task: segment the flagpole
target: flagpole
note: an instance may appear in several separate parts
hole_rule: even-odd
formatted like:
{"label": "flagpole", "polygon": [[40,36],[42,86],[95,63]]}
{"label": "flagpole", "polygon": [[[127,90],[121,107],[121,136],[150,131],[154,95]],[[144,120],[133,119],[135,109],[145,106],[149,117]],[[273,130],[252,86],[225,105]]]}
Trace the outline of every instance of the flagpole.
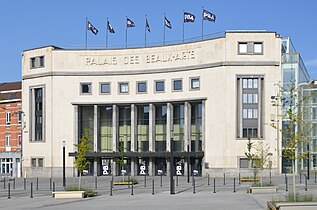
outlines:
{"label": "flagpole", "polygon": [[202,5],[202,38],[201,38],[203,41],[203,35],[204,37],[203,32],[203,25],[204,27],[203,23],[203,19],[204,7]]}
{"label": "flagpole", "polygon": [[85,30],[85,48],[87,51],[87,29],[88,19],[86,16]]}
{"label": "flagpole", "polygon": [[126,49],[127,47],[127,32],[128,34],[127,25],[127,15],[126,17],[126,41],[125,39],[126,45]]}
{"label": "flagpole", "polygon": [[[146,31],[147,30],[146,26],[147,28],[146,24],[147,22],[145,22],[145,45],[146,47],[146,40],[147,32]],[[145,15],[146,21],[147,21],[147,15]]]}
{"label": "flagpole", "polygon": [[183,12],[183,44],[184,42],[184,21],[185,23],[184,14],[184,9]]}
{"label": "flagpole", "polygon": [[164,15],[164,20],[163,18],[164,26],[164,30],[163,41],[163,45],[165,45],[165,12]]}
{"label": "flagpole", "polygon": [[106,25],[107,23],[106,28],[106,50],[108,47],[108,29],[109,31],[108,26],[109,24],[108,20],[108,16],[107,19],[107,21]]}

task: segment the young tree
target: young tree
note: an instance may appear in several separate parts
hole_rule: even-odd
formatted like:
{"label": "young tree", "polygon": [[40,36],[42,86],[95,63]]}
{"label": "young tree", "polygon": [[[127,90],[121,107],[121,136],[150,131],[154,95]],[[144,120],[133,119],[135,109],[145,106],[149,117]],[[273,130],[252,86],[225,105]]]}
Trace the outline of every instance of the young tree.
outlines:
{"label": "young tree", "polygon": [[81,182],[82,174],[83,172],[90,163],[87,159],[86,156],[89,151],[91,148],[91,144],[92,138],[88,133],[88,129],[84,129],[83,135],[82,136],[80,140],[80,143],[75,145],[76,147],[77,145],[78,150],[75,162],[75,167],[78,169],[79,173],[79,191],[81,188]]}
{"label": "young tree", "polygon": [[[288,122],[284,124],[283,128],[278,130],[282,133],[283,141],[283,147],[282,157],[287,158],[291,161],[292,168],[291,171],[292,175],[293,195],[296,202],[296,194],[295,171],[295,161],[306,157],[306,154],[310,151],[304,151],[300,152],[299,149],[301,149],[303,145],[305,145],[310,142],[310,132],[306,131],[309,129],[310,121],[302,119],[304,115],[307,111],[307,104],[311,96],[300,92],[298,87],[296,86],[295,82],[291,77],[290,84],[285,87],[279,86],[280,90],[279,95],[283,97],[284,100],[287,99],[287,101],[283,101],[282,107],[283,111],[283,118]],[[271,125],[276,129],[278,129],[276,125]]]}
{"label": "young tree", "polygon": [[[119,143],[119,156],[118,163],[120,167],[121,170],[125,169],[124,168],[125,163],[124,162],[124,145],[122,141]],[[124,175],[122,172],[123,178],[123,182],[124,180]]]}

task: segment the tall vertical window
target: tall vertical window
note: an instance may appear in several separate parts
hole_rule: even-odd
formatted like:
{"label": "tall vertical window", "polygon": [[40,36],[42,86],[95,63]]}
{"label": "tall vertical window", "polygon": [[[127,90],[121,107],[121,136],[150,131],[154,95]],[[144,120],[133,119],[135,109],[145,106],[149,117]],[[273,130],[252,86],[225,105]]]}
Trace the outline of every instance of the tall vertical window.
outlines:
{"label": "tall vertical window", "polygon": [[11,113],[10,112],[6,112],[6,125],[10,125],[11,123]]}
{"label": "tall vertical window", "polygon": [[118,132],[119,140],[119,145],[122,146],[123,146],[124,151],[131,151],[131,106],[121,106],[123,107],[119,107],[119,128]]}
{"label": "tall vertical window", "polygon": [[155,106],[155,150],[158,152],[162,151],[166,151],[166,145],[167,123],[167,105],[163,105],[160,104],[156,105]]}
{"label": "tall vertical window", "polygon": [[185,112],[184,111],[184,104],[174,104],[173,107],[173,128],[174,136],[173,134],[174,140],[174,151],[184,151],[184,116]]}
{"label": "tall vertical window", "polygon": [[198,103],[192,103],[191,106],[191,151],[196,151],[194,152],[201,151],[202,151],[202,103],[200,102]]}
{"label": "tall vertical window", "polygon": [[34,109],[34,123],[35,127],[34,132],[34,140],[37,141],[42,141],[43,139],[43,88],[35,88],[34,91],[34,102],[35,100]]}
{"label": "tall vertical window", "polygon": [[257,138],[262,137],[262,133],[258,133],[263,130],[258,127],[263,125],[258,122],[261,122],[261,113],[259,113],[260,104],[259,103],[261,97],[262,83],[263,78],[256,76],[247,76],[238,78],[238,100],[241,104],[238,105],[239,114],[238,123],[238,129],[237,136],[240,138],[246,138],[250,137],[253,138]]}
{"label": "tall vertical window", "polygon": [[113,151],[112,145],[113,135],[112,129],[113,125],[112,118],[113,111],[113,107],[111,106],[101,106],[100,109],[99,126],[100,124],[99,135],[99,136],[101,144],[101,152],[109,152]]}
{"label": "tall vertical window", "polygon": [[6,135],[6,142],[5,143],[6,147],[9,147],[11,144],[11,136],[10,135]]}
{"label": "tall vertical window", "polygon": [[[85,130],[88,130],[88,135],[90,136],[94,136],[94,106],[81,106],[80,109],[79,124],[80,122],[79,129],[79,138],[81,138],[84,133]],[[80,142],[79,140],[78,142]]]}
{"label": "tall vertical window", "polygon": [[18,124],[21,124],[22,123],[22,119],[23,113],[24,112],[20,111],[18,113]]}
{"label": "tall vertical window", "polygon": [[137,133],[138,151],[141,152],[149,151],[149,106],[138,106],[137,109],[137,116],[138,114],[137,121]]}

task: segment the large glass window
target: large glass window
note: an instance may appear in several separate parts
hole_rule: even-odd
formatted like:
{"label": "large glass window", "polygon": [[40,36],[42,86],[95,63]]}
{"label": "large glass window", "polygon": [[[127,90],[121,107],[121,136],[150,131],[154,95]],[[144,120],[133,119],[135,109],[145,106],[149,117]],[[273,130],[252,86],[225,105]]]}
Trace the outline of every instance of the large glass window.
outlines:
{"label": "large glass window", "polygon": [[35,141],[39,141],[43,140],[43,88],[37,88],[34,90],[35,96],[35,133]]}
{"label": "large glass window", "polygon": [[201,102],[199,103],[192,103],[191,106],[191,151],[202,151],[202,104]]}
{"label": "large glass window", "polygon": [[184,151],[184,104],[174,104],[173,107],[173,128],[174,136],[173,134],[174,144],[174,151]]}
{"label": "large glass window", "polygon": [[166,151],[166,143],[167,125],[166,127],[167,119],[167,106],[165,105],[155,105],[155,149],[157,152],[162,151]]}
{"label": "large glass window", "polygon": [[138,144],[137,148],[139,152],[149,151],[149,106],[138,106],[137,109],[137,116],[138,114],[137,121],[137,140]]}
{"label": "large glass window", "polygon": [[101,152],[109,152],[113,151],[112,144],[113,137],[112,139],[113,132],[113,128],[112,119],[113,110],[112,106],[101,106],[100,109],[100,115],[99,119],[100,121],[99,123],[100,127],[99,131],[100,145]]}
{"label": "large glass window", "polygon": [[124,151],[131,151],[131,107],[129,106],[121,106],[123,107],[119,107],[119,128],[118,132],[119,140],[119,144],[123,146]]}
{"label": "large glass window", "polygon": [[[80,128],[79,133],[80,131],[79,139],[80,137],[81,138],[83,134],[85,129],[89,130],[88,131],[88,135],[91,137],[95,136],[94,135],[94,106],[81,106],[80,109]],[[80,142],[80,139],[79,140],[78,142]]]}

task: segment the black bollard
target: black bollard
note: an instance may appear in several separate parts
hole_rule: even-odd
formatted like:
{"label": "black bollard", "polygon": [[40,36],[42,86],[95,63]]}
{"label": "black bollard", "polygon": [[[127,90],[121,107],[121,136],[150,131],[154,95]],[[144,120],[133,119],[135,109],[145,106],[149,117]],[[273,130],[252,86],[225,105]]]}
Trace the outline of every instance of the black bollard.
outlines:
{"label": "black bollard", "polygon": [[315,172],[314,175],[315,173],[315,178],[314,182],[316,183],[317,182],[316,177],[316,170]]}
{"label": "black bollard", "polygon": [[146,174],[144,177],[144,187],[146,187]]}
{"label": "black bollard", "polygon": [[213,185],[214,189],[213,193],[216,193],[216,181],[214,177],[214,187]]}
{"label": "black bollard", "polygon": [[195,194],[195,178],[193,178],[193,194]]}
{"label": "black bollard", "polygon": [[6,189],[6,179],[5,177],[3,181],[4,183],[4,188],[2,189]]}
{"label": "black bollard", "polygon": [[24,178],[24,190],[26,190],[26,178]]}
{"label": "black bollard", "polygon": [[160,176],[160,187],[162,187],[162,173]]}
{"label": "black bollard", "polygon": [[235,193],[236,192],[235,187],[236,187],[235,182],[235,177],[234,180],[234,187],[233,192]]}
{"label": "black bollard", "polygon": [[270,178],[270,184],[272,184],[271,177],[271,170],[269,174]]}
{"label": "black bollard", "polygon": [[285,191],[288,191],[288,177],[286,177],[285,182],[286,188],[285,186]]}
{"label": "black bollard", "polygon": [[38,187],[38,179],[37,177],[36,184],[36,190],[40,189]]}
{"label": "black bollard", "polygon": [[302,173],[300,171],[300,183],[302,183]]}
{"label": "black bollard", "polygon": [[31,193],[30,198],[33,198],[33,183],[31,181]]}
{"label": "black bollard", "polygon": [[307,188],[307,182],[308,178],[305,174],[305,191],[309,190]]}
{"label": "black bollard", "polygon": [[15,177],[13,180],[13,189],[15,189],[16,181]]}
{"label": "black bollard", "polygon": [[210,178],[208,173],[207,178],[208,187],[210,184]]}
{"label": "black bollard", "polygon": [[224,180],[223,185],[226,185],[225,180],[225,172],[224,174]]}
{"label": "black bollard", "polygon": [[49,188],[51,191],[52,187],[52,178],[50,178],[49,185],[50,186]]}
{"label": "black bollard", "polygon": [[[112,189],[113,191],[113,181],[110,181],[110,196],[113,196]],[[113,177],[112,176],[112,178],[113,178]]]}
{"label": "black bollard", "polygon": [[10,193],[10,183],[8,183],[8,199],[10,199],[11,198]]}
{"label": "black bollard", "polygon": [[239,178],[238,183],[240,186],[241,182],[241,174],[239,172]]}
{"label": "black bollard", "polygon": [[132,182],[131,189],[131,195],[134,195],[133,187],[134,189],[133,184]]}
{"label": "black bollard", "polygon": [[155,195],[154,186],[154,178],[152,181],[152,195]]}
{"label": "black bollard", "polygon": [[178,186],[178,176],[176,176],[176,186]]}
{"label": "black bollard", "polygon": [[98,177],[96,175],[95,180],[95,189],[99,188],[98,187],[98,183],[97,185],[98,181],[97,179]]}
{"label": "black bollard", "polygon": [[286,182],[287,177],[286,173],[284,173],[285,177],[285,184]]}
{"label": "black bollard", "polygon": [[130,188],[130,184],[131,180],[130,179],[130,174],[128,177],[128,188]]}
{"label": "black bollard", "polygon": [[52,197],[55,197],[54,193],[55,191],[55,182],[53,182],[53,186],[52,190],[53,194],[52,192]]}

